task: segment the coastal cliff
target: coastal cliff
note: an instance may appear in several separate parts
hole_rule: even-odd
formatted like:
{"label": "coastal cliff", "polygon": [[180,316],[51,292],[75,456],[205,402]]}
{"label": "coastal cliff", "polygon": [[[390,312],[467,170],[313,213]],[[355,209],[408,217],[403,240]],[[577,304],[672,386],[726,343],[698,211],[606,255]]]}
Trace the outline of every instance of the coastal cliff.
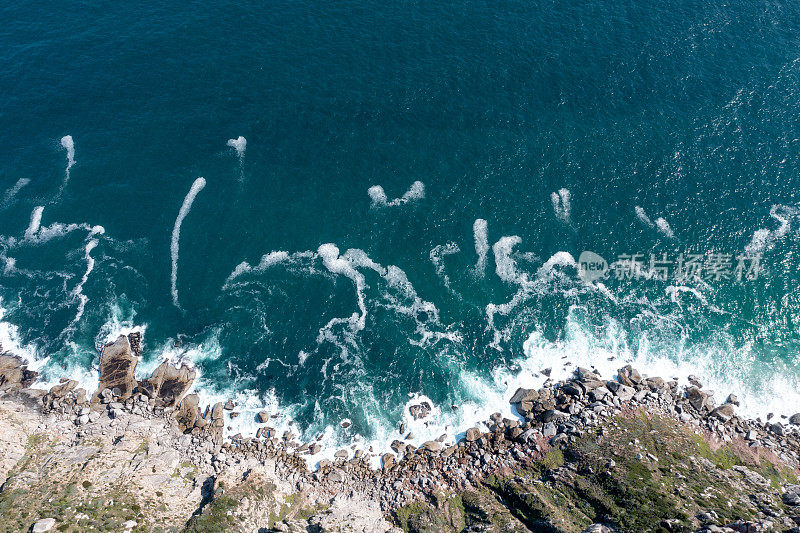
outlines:
{"label": "coastal cliff", "polygon": [[[737,399],[731,395],[720,405],[695,377],[686,386],[657,377],[645,377],[627,365],[614,376],[602,377],[590,369],[578,368],[570,381],[549,382],[539,389],[519,389],[509,400],[516,414],[513,420],[497,414],[461,435],[456,445],[446,446],[443,438],[416,447],[406,440],[391,442],[392,452],[380,456],[380,469],[371,468],[371,454],[349,448],[335,451],[334,458],[310,465],[306,458],[320,451],[317,442],[298,442],[292,434],[277,435],[266,412],[256,415],[261,427],[256,438],[222,438],[226,422],[238,415],[234,401],[201,407],[198,395],[189,393],[196,372],[164,362],[145,380],[135,378],[141,339],[134,333],[102,348],[98,391],[91,396],[67,378],[47,391],[36,387],[36,374],[12,354],[0,355],[0,437],[4,452],[0,458],[0,531],[266,531],[457,532],[550,531],[554,532],[659,531],[800,531],[799,414],[785,420],[749,420],[736,415]],[[413,417],[425,418],[430,405],[411,405]]]}

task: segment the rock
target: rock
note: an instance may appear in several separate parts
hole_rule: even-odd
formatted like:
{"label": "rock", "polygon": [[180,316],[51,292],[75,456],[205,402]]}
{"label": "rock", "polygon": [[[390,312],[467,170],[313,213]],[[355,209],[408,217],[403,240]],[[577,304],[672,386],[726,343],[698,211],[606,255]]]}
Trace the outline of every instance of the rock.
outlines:
{"label": "rock", "polygon": [[26,363],[21,358],[7,353],[0,355],[0,391],[27,388],[33,383],[38,375],[38,373],[27,369]]}
{"label": "rock", "polygon": [[732,403],[726,403],[715,408],[711,413],[710,416],[717,418],[723,422],[726,422],[731,419],[734,415],[734,408]]}
{"label": "rock", "polygon": [[32,525],[31,532],[34,533],[45,533],[51,531],[55,526],[56,522],[54,518],[45,518],[39,520]]}
{"label": "rock", "polygon": [[550,422],[549,422],[544,425],[544,426],[542,430],[542,433],[545,438],[548,438],[556,435],[557,431],[557,429],[554,423]]}
{"label": "rock", "polygon": [[266,411],[260,411],[256,416],[257,421],[260,423],[266,423],[269,421],[270,417],[269,413]]}
{"label": "rock", "polygon": [[474,427],[466,430],[465,436],[465,440],[468,442],[476,442],[481,436],[480,428]]}
{"label": "rock", "polygon": [[580,533],[612,533],[613,530],[603,524],[595,523],[585,529]]}
{"label": "rock", "polygon": [[697,377],[693,375],[689,375],[687,379],[688,379],[689,383],[700,389],[702,389],[703,385],[702,384]]}
{"label": "rock", "polygon": [[236,405],[234,401],[230,399],[228,399],[223,406],[224,410],[231,411],[235,408]]}
{"label": "rock", "polygon": [[391,470],[396,464],[396,460],[394,454],[390,453],[387,453],[382,456],[382,465],[384,471]]}
{"label": "rock", "polygon": [[62,398],[72,391],[76,389],[78,382],[74,380],[69,380],[54,386],[50,388],[49,395],[53,398]]}
{"label": "rock", "polygon": [[713,400],[710,395],[702,391],[697,386],[691,386],[686,389],[686,396],[689,402],[697,411],[701,412],[705,409],[713,409]]}
{"label": "rock", "polygon": [[516,404],[522,402],[532,402],[538,400],[539,395],[537,391],[533,389],[518,388],[517,390],[509,401],[512,404]]}
{"label": "rock", "polygon": [[349,455],[348,451],[343,449],[341,449],[336,452],[335,451],[334,457],[338,459],[346,459]]}
{"label": "rock", "polygon": [[789,419],[789,423],[793,425],[800,425],[800,413],[797,413],[792,415]]}
{"label": "rock", "polygon": [[557,410],[552,410],[552,409],[545,412],[542,416],[542,422],[551,422],[557,423],[562,422],[569,419],[570,414]]}
{"label": "rock", "polygon": [[637,370],[633,369],[631,365],[626,365],[618,370],[618,377],[621,384],[631,387],[634,387],[642,382],[642,376]]}
{"label": "rock", "polygon": [[129,339],[124,335],[120,335],[116,342],[104,345],[100,357],[100,375],[98,388],[101,392],[104,388],[119,389],[119,396],[123,399],[129,398],[138,384],[134,376],[135,369],[139,359],[132,353]]}
{"label": "rock", "polygon": [[725,403],[730,404],[737,406],[741,405],[740,404],[738,398],[735,394],[730,394],[727,398],[725,402]]}
{"label": "rock", "polygon": [[624,385],[620,385],[615,392],[616,396],[622,401],[624,402],[628,401],[634,397],[636,393],[636,389],[630,386]]}
{"label": "rock", "polygon": [[432,440],[433,441],[428,441],[423,444],[422,448],[430,452],[432,452],[436,453],[441,451],[441,446],[439,442]]}
{"label": "rock", "polygon": [[345,480],[344,476],[342,472],[338,470],[334,470],[329,473],[327,477],[329,481],[336,483],[339,483]]}
{"label": "rock", "polygon": [[185,364],[182,364],[179,369],[167,361],[163,361],[154,371],[150,377],[139,383],[140,388],[150,397],[162,401],[164,406],[171,407],[175,405],[190,387],[196,376],[196,371]]}
{"label": "rock", "polygon": [[423,419],[429,415],[432,409],[431,405],[426,401],[424,401],[419,404],[416,404],[409,406],[409,412],[414,419],[415,420]]}
{"label": "rock", "polygon": [[785,505],[794,506],[800,506],[800,486],[790,486],[788,491],[781,495],[782,500]]}
{"label": "rock", "polygon": [[183,432],[190,431],[197,423],[200,418],[199,403],[199,396],[196,394],[189,394],[180,402],[179,407],[175,414],[175,417],[178,423],[179,429]]}
{"label": "rock", "polygon": [[222,402],[218,402],[212,407],[211,414],[211,419],[216,420],[223,419],[224,415],[223,406]]}

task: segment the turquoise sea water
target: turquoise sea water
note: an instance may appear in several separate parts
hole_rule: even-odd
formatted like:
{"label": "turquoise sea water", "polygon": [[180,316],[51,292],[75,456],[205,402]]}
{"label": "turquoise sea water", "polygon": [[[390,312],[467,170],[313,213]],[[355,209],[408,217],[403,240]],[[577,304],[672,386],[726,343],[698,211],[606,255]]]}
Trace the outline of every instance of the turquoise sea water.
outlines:
{"label": "turquoise sea water", "polygon": [[[198,2],[185,6],[21,2],[0,8],[0,245],[2,254],[0,343],[34,361],[50,380],[69,372],[91,386],[100,345],[124,331],[144,328],[145,370],[166,357],[191,361],[202,373],[197,388],[209,399],[235,394],[251,413],[267,404],[309,436],[326,431],[332,441],[391,437],[409,402],[425,395],[437,408],[429,426],[418,424],[418,439],[458,430],[505,404],[508,387],[541,382],[543,367],[566,376],[565,363],[594,365],[609,375],[626,360],[663,377],[699,375],[720,397],[735,391],[751,415],[798,411],[798,233],[800,217],[800,5],[789,2],[594,2],[581,3],[527,2]],[[641,254],[647,271],[650,257],[702,255],[708,273],[712,254],[730,254],[732,279],[615,279],[584,283],[573,264],[584,249],[596,252],[610,263],[623,254]],[[736,280],[734,269],[742,255],[761,259],[757,279]],[[231,432],[253,430],[252,416],[241,416]]]}

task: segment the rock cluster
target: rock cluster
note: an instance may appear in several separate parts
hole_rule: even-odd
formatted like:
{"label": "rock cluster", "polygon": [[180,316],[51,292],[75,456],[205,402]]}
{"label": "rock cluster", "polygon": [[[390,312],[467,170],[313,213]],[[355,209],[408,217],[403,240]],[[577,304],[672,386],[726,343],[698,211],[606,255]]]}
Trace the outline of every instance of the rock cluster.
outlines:
{"label": "rock cluster", "polygon": [[[552,482],[575,488],[583,482],[578,468],[556,454],[590,438],[601,441],[618,427],[618,418],[640,411],[664,417],[714,443],[730,443],[752,451],[755,456],[770,455],[790,469],[798,470],[800,412],[785,420],[748,420],[737,415],[738,398],[730,394],[720,405],[694,376],[687,385],[657,377],[646,377],[629,365],[620,368],[614,379],[605,379],[592,369],[576,368],[573,378],[560,382],[549,380],[540,388],[519,388],[510,398],[512,417],[497,413],[466,431],[454,442],[444,435],[416,446],[409,435],[390,444],[392,452],[381,454],[379,470],[370,467],[374,452],[350,447],[335,451],[332,460],[322,460],[315,471],[308,470],[306,458],[322,451],[319,441],[301,442],[290,431],[280,435],[269,423],[274,416],[263,410],[254,417],[262,425],[254,438],[235,437],[222,439],[226,421],[239,415],[232,400],[201,407],[198,394],[186,394],[197,374],[191,368],[163,362],[148,378],[138,381],[134,374],[140,355],[141,337],[133,333],[103,347],[100,359],[100,387],[91,399],[75,380],[65,379],[45,392],[29,388],[37,374],[26,369],[24,362],[12,356],[0,355],[0,393],[22,397],[37,404],[45,414],[70,423],[79,439],[133,420],[147,420],[175,428],[173,442],[179,456],[187,459],[198,474],[212,480],[242,472],[241,482],[254,465],[273,465],[272,473],[314,504],[329,504],[340,494],[350,494],[375,504],[382,513],[394,513],[416,502],[434,502],[447,509],[439,500],[441,494],[477,494],[470,505],[485,512],[489,507],[513,523],[515,519],[493,501],[483,501],[482,490],[511,491],[499,500],[506,501],[520,490],[492,484],[496,478],[510,479],[526,490],[539,490],[534,482],[521,482],[521,473],[537,464],[546,464]],[[769,498],[758,502],[763,516],[755,520],[723,523],[711,508],[692,519],[701,531],[756,531],[800,518],[800,485],[787,485],[779,506]],[[636,452],[633,458],[647,469],[658,469],[659,458],[634,439],[628,445]],[[733,483],[733,475],[751,479],[753,486],[766,486],[763,477],[745,468],[716,473],[718,479]],[[422,419],[429,415],[433,407],[425,401],[409,406],[411,418]],[[702,458],[691,458],[692,468],[701,471],[715,468]],[[323,532],[332,519],[318,515],[312,526]],[[277,531],[289,531],[298,524],[289,519],[275,526]],[[613,470],[620,467],[610,457],[599,468]],[[607,531],[605,524],[595,524],[585,531]]]}

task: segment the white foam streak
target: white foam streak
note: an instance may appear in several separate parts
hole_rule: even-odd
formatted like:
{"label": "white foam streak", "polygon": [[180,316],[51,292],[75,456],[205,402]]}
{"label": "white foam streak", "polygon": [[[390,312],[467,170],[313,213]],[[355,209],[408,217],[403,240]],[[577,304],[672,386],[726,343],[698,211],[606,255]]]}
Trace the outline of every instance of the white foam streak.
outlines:
{"label": "white foam streak", "polygon": [[26,178],[20,178],[6,193],[3,200],[2,204],[0,204],[3,207],[7,207],[11,203],[22,188],[26,186],[30,183],[30,179]]}
{"label": "white foam streak", "polygon": [[557,193],[555,192],[551,193],[551,201],[555,215],[558,219],[567,224],[571,224],[571,194],[569,190],[565,188],[560,188]]}
{"label": "white foam streak", "polygon": [[666,237],[670,239],[674,239],[675,237],[674,233],[668,222],[662,217],[656,219],[655,224],[658,231]]}
{"label": "white foam streak", "polygon": [[361,312],[360,316],[354,313],[352,316],[346,319],[333,319],[322,330],[327,330],[335,324],[344,321],[349,322],[354,332],[363,330],[366,322],[367,311],[365,302],[364,289],[366,284],[363,274],[359,273],[349,261],[345,257],[340,257],[338,248],[335,244],[327,243],[320,246],[317,251],[318,255],[322,260],[324,265],[331,273],[343,275],[352,280],[356,287],[358,306]]}
{"label": "white foam streak", "polygon": [[475,273],[480,277],[484,277],[486,268],[488,249],[489,251],[488,234],[488,225],[486,220],[482,219],[476,219],[473,224],[473,230],[475,246],[475,250],[478,258],[475,268]]}
{"label": "white foam streak", "polygon": [[654,224],[647,215],[644,209],[640,206],[635,206],[634,209],[637,217],[642,223],[651,228],[653,228],[656,226]]}
{"label": "white foam streak", "polygon": [[251,266],[248,262],[243,262],[238,265],[228,277],[223,288],[227,288],[228,284],[238,277],[247,273],[262,272],[275,265],[289,261],[290,257],[289,253],[285,251],[273,251],[264,255],[256,266]]}
{"label": "white foam streak", "polygon": [[419,181],[415,181],[405,193],[399,198],[389,201],[387,196],[382,186],[378,185],[371,186],[368,190],[368,194],[371,199],[372,207],[376,207],[399,206],[414,201],[422,200],[425,196],[425,187],[423,182]]}
{"label": "white foam streak", "polygon": [[755,231],[750,242],[745,248],[745,254],[749,256],[754,256],[773,249],[776,241],[786,236],[789,232],[791,228],[790,219],[795,217],[800,214],[800,210],[783,205],[777,204],[770,207],[770,217],[779,222],[779,227],[774,230],[763,228]]}
{"label": "white foam streak", "polygon": [[173,229],[171,243],[171,259],[172,263],[171,278],[171,290],[174,306],[180,307],[178,298],[177,279],[180,231],[182,222],[189,212],[196,196],[205,187],[206,183],[204,178],[200,177],[195,180],[186,196],[180,209]]}
{"label": "white foam streak", "polygon": [[29,225],[24,234],[24,239],[29,240],[33,240],[40,228],[41,222],[44,206],[38,206],[33,209],[31,214],[30,221]]}
{"label": "white foam streak", "polygon": [[90,274],[94,268],[95,264],[95,260],[91,255],[92,250],[98,245],[99,241],[96,239],[90,239],[85,246],[85,252],[84,256],[87,263],[87,267],[80,281],[73,290],[71,296],[79,298],[78,310],[68,329],[77,324],[83,315],[88,298],[82,291],[84,285],[87,281]]}

